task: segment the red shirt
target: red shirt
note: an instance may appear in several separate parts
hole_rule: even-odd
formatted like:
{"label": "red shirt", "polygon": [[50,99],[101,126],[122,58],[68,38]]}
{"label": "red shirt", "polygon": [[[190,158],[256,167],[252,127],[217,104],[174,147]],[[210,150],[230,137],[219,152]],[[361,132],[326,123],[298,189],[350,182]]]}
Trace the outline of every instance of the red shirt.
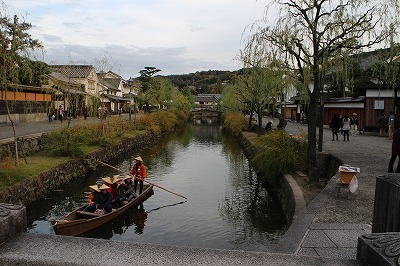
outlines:
{"label": "red shirt", "polygon": [[132,168],[131,174],[132,172],[132,174],[141,178],[145,178],[149,175],[147,175],[146,166],[145,168],[144,164],[140,164],[138,172],[137,169],[137,164],[134,164]]}

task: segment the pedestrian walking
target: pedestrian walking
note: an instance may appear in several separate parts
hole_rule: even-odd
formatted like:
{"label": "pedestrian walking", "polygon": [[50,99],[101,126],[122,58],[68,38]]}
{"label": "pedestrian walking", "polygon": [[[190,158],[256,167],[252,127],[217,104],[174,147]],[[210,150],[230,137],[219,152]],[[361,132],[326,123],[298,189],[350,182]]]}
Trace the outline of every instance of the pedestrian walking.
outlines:
{"label": "pedestrian walking", "polygon": [[53,108],[50,107],[52,106],[49,106],[47,112],[48,117],[48,121],[51,123],[53,119],[54,112]]}
{"label": "pedestrian walking", "polygon": [[336,136],[336,140],[338,140],[338,135],[340,126],[340,122],[339,115],[336,113],[335,112],[330,122],[329,126],[331,127],[332,131],[332,140],[334,141]]}
{"label": "pedestrian walking", "polygon": [[63,122],[64,114],[64,110],[61,104],[58,109],[58,115],[59,119],[61,122],[61,123]]}
{"label": "pedestrian walking", "polygon": [[347,141],[349,141],[349,134],[351,127],[351,122],[348,116],[346,114],[343,119],[343,128],[342,126],[343,132],[343,141],[345,141],[347,136]]}
{"label": "pedestrian walking", "polygon": [[357,115],[357,113],[353,113],[352,117],[350,121],[351,121],[351,132],[352,136],[357,136],[358,134],[358,129],[359,121]]}
{"label": "pedestrian walking", "polygon": [[395,117],[393,113],[394,112],[390,112],[390,114],[388,120],[388,131],[389,139],[393,139],[394,128],[395,122]]}
{"label": "pedestrian walking", "polygon": [[384,115],[383,113],[378,119],[378,120],[376,124],[378,126],[379,130],[379,135],[380,137],[384,137],[386,127],[388,123],[388,120]]}
{"label": "pedestrian walking", "polygon": [[392,148],[391,153],[391,157],[389,163],[388,172],[391,173],[393,172],[393,168],[395,160],[396,160],[397,156],[399,156],[399,159],[397,164],[396,173],[400,173],[400,129],[398,129],[393,133]]}
{"label": "pedestrian walking", "polygon": [[83,109],[84,120],[86,120],[88,116],[88,108],[86,104]]}

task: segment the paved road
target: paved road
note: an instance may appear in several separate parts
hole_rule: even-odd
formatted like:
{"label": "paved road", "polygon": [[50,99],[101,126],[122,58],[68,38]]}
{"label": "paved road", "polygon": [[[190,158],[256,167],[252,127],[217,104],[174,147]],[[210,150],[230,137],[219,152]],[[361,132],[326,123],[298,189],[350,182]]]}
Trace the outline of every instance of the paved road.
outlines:
{"label": "paved road", "polygon": [[[34,134],[50,132],[52,130],[58,128],[66,127],[69,121],[65,120],[61,123],[58,119],[50,123],[46,119],[46,121],[20,123],[15,124],[16,133],[17,137],[26,136]],[[6,124],[0,124],[0,140],[4,141],[13,138],[14,134],[13,133],[13,129],[10,123]],[[70,126],[72,126],[83,123],[96,123],[100,121],[99,119],[93,117],[89,117],[86,121],[82,118],[72,119]]]}

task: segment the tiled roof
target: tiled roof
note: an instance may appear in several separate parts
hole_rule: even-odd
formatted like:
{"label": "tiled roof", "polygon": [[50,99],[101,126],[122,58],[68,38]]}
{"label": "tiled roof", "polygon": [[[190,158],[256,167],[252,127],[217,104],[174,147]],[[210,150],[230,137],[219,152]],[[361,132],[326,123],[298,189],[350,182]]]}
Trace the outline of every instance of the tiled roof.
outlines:
{"label": "tiled roof", "polygon": [[108,88],[115,91],[120,91],[119,89],[120,79],[114,78],[99,78],[99,82]]}
{"label": "tiled roof", "polygon": [[54,72],[58,72],[64,74],[66,77],[71,78],[87,78],[92,70],[95,68],[91,65],[49,65],[50,71]]}
{"label": "tiled roof", "polygon": [[196,96],[195,97],[195,102],[219,102],[221,100],[222,96],[221,94],[200,94]]}

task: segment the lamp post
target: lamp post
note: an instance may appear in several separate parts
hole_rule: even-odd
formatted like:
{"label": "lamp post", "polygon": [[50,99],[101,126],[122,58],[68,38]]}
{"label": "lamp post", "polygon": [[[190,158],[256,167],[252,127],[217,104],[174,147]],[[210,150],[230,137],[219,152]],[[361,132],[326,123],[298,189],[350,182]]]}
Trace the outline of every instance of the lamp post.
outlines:
{"label": "lamp post", "polygon": [[128,81],[128,85],[130,90],[129,93],[129,99],[130,97],[129,104],[129,121],[131,121],[131,113],[132,97],[131,99],[132,93],[132,88],[133,82],[131,76]]}

